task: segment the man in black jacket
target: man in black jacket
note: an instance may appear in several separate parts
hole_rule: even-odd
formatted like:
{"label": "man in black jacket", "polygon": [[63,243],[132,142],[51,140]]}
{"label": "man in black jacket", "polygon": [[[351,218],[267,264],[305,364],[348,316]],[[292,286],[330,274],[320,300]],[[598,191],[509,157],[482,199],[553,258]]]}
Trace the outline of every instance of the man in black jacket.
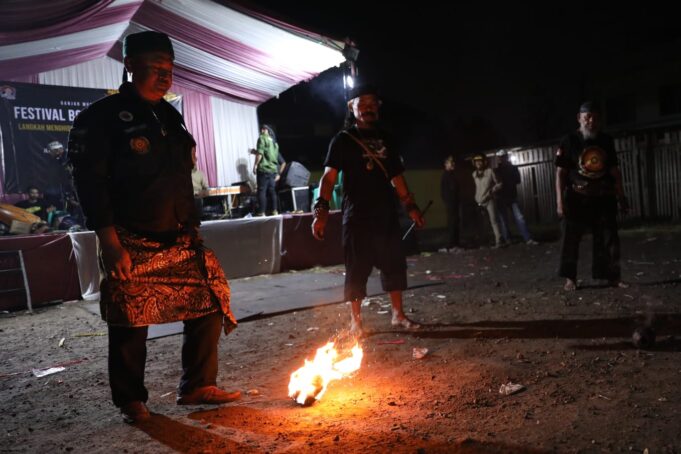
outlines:
{"label": "man in black jacket", "polygon": [[227,333],[237,325],[230,309],[230,288],[214,253],[202,246],[198,233],[199,220],[194,203],[191,173],[193,166],[191,151],[196,143],[185,126],[181,114],[163,99],[172,82],[174,52],[168,36],[154,32],[143,32],[126,36],[123,49],[125,69],[132,74],[132,82],[127,82],[127,73],[117,94],[102,99],[80,113],[70,133],[68,151],[78,195],[90,229],[95,230],[100,242],[105,278],[102,282],[100,308],[102,316],[109,326],[109,376],[113,401],[128,422],[137,422],[150,417],[146,404],[148,394],[144,384],[147,330],[149,325],[182,320],[185,324],[182,351],[183,374],[179,385],[177,403],[181,405],[226,403],[238,399],[240,392],[226,392],[216,387],[217,368],[217,346],[221,329]]}
{"label": "man in black jacket", "polygon": [[460,246],[460,185],[457,178],[455,170],[455,161],[454,157],[450,155],[444,160],[444,171],[441,177],[440,191],[442,200],[446,207],[448,239],[446,249],[447,253],[459,250]]}

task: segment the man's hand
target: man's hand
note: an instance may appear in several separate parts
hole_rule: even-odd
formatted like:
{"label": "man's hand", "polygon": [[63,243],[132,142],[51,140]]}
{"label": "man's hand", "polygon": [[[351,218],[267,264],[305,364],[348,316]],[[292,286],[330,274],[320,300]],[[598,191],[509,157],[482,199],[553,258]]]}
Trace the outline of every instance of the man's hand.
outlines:
{"label": "man's hand", "polygon": [[320,240],[320,241],[324,239],[324,233],[328,219],[329,213],[329,203],[327,200],[320,197],[317,200],[314,206],[314,219],[312,225],[312,233],[315,239]]}
{"label": "man's hand", "polygon": [[262,154],[256,151],[255,156],[255,160],[253,169],[253,173],[256,175],[257,175],[257,171],[260,163],[262,159]]}
{"label": "man's hand", "polygon": [[108,278],[124,280],[127,280],[132,278],[131,272],[132,264],[130,256],[127,250],[120,245],[106,245],[102,244],[102,254],[105,270],[108,274]]}
{"label": "man's hand", "polygon": [[[556,212],[559,219],[563,219],[566,213],[566,209],[564,203],[564,196],[567,183],[567,179],[568,175],[567,169],[562,167],[557,167],[556,170],[555,184],[556,198],[557,205]],[[558,151],[558,155],[559,157],[563,151],[560,147]]]}
{"label": "man's hand", "polygon": [[97,230],[96,232],[99,239],[102,251],[102,257],[106,273],[108,278],[124,280],[131,279],[132,262],[128,251],[121,245],[116,231],[113,226],[109,226]]}
{"label": "man's hand", "polygon": [[321,218],[315,218],[312,224],[312,233],[315,239],[320,241],[324,240],[324,233],[326,225],[326,220]]}
{"label": "man's hand", "polygon": [[190,243],[192,246],[197,247],[202,246],[203,240],[200,235],[199,226],[186,226],[183,230],[178,240],[179,242]]}
{"label": "man's hand", "polygon": [[412,208],[408,213],[408,214],[410,218],[415,224],[417,228],[421,228],[425,225],[425,221],[422,212],[417,208]]}

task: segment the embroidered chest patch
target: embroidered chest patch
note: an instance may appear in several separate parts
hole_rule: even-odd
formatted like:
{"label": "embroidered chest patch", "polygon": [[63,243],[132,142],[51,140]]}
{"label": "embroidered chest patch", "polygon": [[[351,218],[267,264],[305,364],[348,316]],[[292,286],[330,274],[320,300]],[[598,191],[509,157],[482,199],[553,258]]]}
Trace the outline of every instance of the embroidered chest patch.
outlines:
{"label": "embroidered chest patch", "polygon": [[138,154],[145,154],[149,152],[150,148],[150,143],[147,138],[143,136],[138,136],[140,137],[135,137],[130,140],[130,146],[133,151]]}
{"label": "embroidered chest patch", "polygon": [[120,111],[118,114],[119,119],[122,121],[127,122],[131,122],[133,119],[133,114],[128,111],[123,110],[125,111]]}

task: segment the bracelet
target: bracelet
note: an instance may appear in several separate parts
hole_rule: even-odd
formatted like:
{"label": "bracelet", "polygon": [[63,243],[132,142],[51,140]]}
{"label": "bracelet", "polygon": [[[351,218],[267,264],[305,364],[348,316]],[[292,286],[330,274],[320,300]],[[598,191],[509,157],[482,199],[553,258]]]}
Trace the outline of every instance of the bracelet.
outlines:
{"label": "bracelet", "polygon": [[315,219],[321,215],[326,215],[330,209],[329,201],[320,197],[318,198],[317,198],[313,207],[314,215]]}
{"label": "bracelet", "polygon": [[320,197],[318,198],[317,198],[313,207],[316,211],[317,208],[328,210],[330,209],[330,205],[328,200],[326,200],[321,197]]}

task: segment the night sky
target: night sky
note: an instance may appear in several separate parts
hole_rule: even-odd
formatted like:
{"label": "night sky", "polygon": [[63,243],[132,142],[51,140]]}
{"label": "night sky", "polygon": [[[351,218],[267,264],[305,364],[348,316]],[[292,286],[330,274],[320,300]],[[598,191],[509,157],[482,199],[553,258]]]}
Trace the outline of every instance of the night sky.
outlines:
{"label": "night sky", "polygon": [[[493,148],[526,145],[554,139],[576,126],[575,113],[581,101],[594,96],[597,85],[594,81],[608,78],[609,74],[628,70],[625,63],[630,55],[640,55],[660,47],[680,49],[681,29],[669,3],[639,2],[633,7],[621,3],[571,2],[537,2],[531,5],[510,1],[499,7],[487,2],[453,2],[447,5],[430,2],[410,2],[402,6],[386,6],[371,2],[283,2],[267,0],[254,0],[251,5],[294,25],[338,39],[352,37],[360,51],[358,63],[361,78],[379,85],[384,101],[384,117],[393,128],[401,132],[407,148],[407,163],[418,167],[437,165],[445,154],[463,155]],[[259,114],[263,121],[274,123],[283,149],[313,167],[319,166],[328,140],[342,124],[343,102],[340,71],[332,69],[309,83],[299,85],[260,107]]]}

